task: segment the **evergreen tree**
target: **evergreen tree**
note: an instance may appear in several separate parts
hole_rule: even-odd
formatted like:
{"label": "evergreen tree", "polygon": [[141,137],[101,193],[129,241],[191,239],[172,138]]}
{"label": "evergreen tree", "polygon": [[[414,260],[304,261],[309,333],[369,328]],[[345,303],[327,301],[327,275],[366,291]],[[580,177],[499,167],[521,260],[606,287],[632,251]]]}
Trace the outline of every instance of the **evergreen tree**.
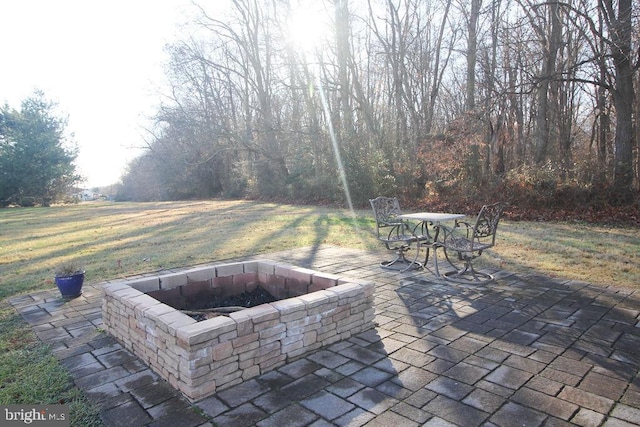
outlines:
{"label": "evergreen tree", "polygon": [[22,102],[20,112],[6,105],[0,109],[0,206],[15,204],[26,206],[36,204],[48,206],[69,191],[73,185],[80,181],[80,177],[76,172],[74,162],[77,156],[77,149],[68,147],[65,135],[66,120],[56,116],[54,112],[55,104],[46,100],[41,92],[36,93]]}

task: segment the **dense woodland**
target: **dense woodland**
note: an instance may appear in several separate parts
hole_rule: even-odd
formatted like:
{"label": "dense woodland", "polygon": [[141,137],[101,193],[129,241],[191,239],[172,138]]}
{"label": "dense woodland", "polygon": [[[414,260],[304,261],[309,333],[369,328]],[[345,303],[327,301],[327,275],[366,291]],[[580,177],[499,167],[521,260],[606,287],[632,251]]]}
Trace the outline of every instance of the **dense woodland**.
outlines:
{"label": "dense woodland", "polygon": [[[638,206],[640,171],[639,129],[640,97],[634,95],[640,87],[640,5],[632,0],[577,0],[540,2],[528,0],[318,0],[300,8],[294,0],[229,0],[199,9],[186,38],[170,46],[166,74],[170,87],[154,118],[146,153],[131,163],[121,185],[119,197],[124,200],[145,200],[220,197],[243,197],[348,204],[365,207],[367,199],[379,195],[397,195],[408,206],[472,206],[501,197],[524,209],[601,210],[608,206]],[[300,12],[311,12],[314,20],[301,21]],[[302,33],[291,30],[303,23]]]}

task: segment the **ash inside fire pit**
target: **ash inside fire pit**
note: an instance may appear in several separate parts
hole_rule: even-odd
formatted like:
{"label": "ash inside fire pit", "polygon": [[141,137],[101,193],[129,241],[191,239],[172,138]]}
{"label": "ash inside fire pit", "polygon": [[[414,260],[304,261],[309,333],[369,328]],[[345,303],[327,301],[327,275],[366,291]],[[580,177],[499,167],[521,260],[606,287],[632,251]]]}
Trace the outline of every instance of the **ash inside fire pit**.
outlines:
{"label": "ash inside fire pit", "polygon": [[[261,287],[258,287],[251,292],[247,291],[240,294],[223,297],[217,297],[213,296],[204,301],[200,304],[198,309],[187,310],[183,310],[183,312],[199,322],[218,315],[231,312],[236,311],[240,308],[248,308],[279,300],[274,297],[268,292]],[[229,308],[229,310],[215,310],[215,309]]]}
{"label": "ash inside fire pit", "polygon": [[212,308],[234,306],[241,306],[247,308],[253,307],[262,304],[276,301],[277,299],[261,287],[257,287],[256,289],[250,292],[244,292],[238,295],[234,295],[223,298],[217,297],[219,298],[213,297],[201,308]]}

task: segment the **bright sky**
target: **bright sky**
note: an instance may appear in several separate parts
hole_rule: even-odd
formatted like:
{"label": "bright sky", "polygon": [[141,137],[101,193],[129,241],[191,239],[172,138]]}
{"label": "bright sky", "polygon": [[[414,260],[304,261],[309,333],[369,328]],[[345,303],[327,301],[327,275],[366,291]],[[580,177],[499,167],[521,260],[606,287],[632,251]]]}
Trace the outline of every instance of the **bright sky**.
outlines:
{"label": "bright sky", "polygon": [[119,0],[99,1],[77,0],[0,0],[0,103],[19,109],[21,101],[32,95],[35,89],[42,89],[47,99],[59,103],[60,116],[69,116],[67,132],[73,132],[80,150],[77,163],[79,170],[87,179],[84,185],[88,188],[111,184],[118,181],[127,162],[141,152],[136,148],[144,144],[146,119],[159,103],[159,88],[164,80],[162,64],[165,60],[164,46],[177,39],[178,25],[185,20],[185,10],[189,9],[190,0]]}

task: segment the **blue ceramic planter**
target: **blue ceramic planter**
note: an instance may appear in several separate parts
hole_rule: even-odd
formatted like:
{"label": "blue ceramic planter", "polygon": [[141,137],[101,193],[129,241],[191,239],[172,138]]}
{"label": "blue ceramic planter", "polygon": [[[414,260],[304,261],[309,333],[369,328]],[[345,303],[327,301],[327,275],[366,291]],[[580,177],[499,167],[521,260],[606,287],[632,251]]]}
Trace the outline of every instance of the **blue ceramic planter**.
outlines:
{"label": "blue ceramic planter", "polygon": [[61,294],[63,298],[75,298],[80,295],[84,279],[84,272],[68,276],[55,277],[55,281]]}

